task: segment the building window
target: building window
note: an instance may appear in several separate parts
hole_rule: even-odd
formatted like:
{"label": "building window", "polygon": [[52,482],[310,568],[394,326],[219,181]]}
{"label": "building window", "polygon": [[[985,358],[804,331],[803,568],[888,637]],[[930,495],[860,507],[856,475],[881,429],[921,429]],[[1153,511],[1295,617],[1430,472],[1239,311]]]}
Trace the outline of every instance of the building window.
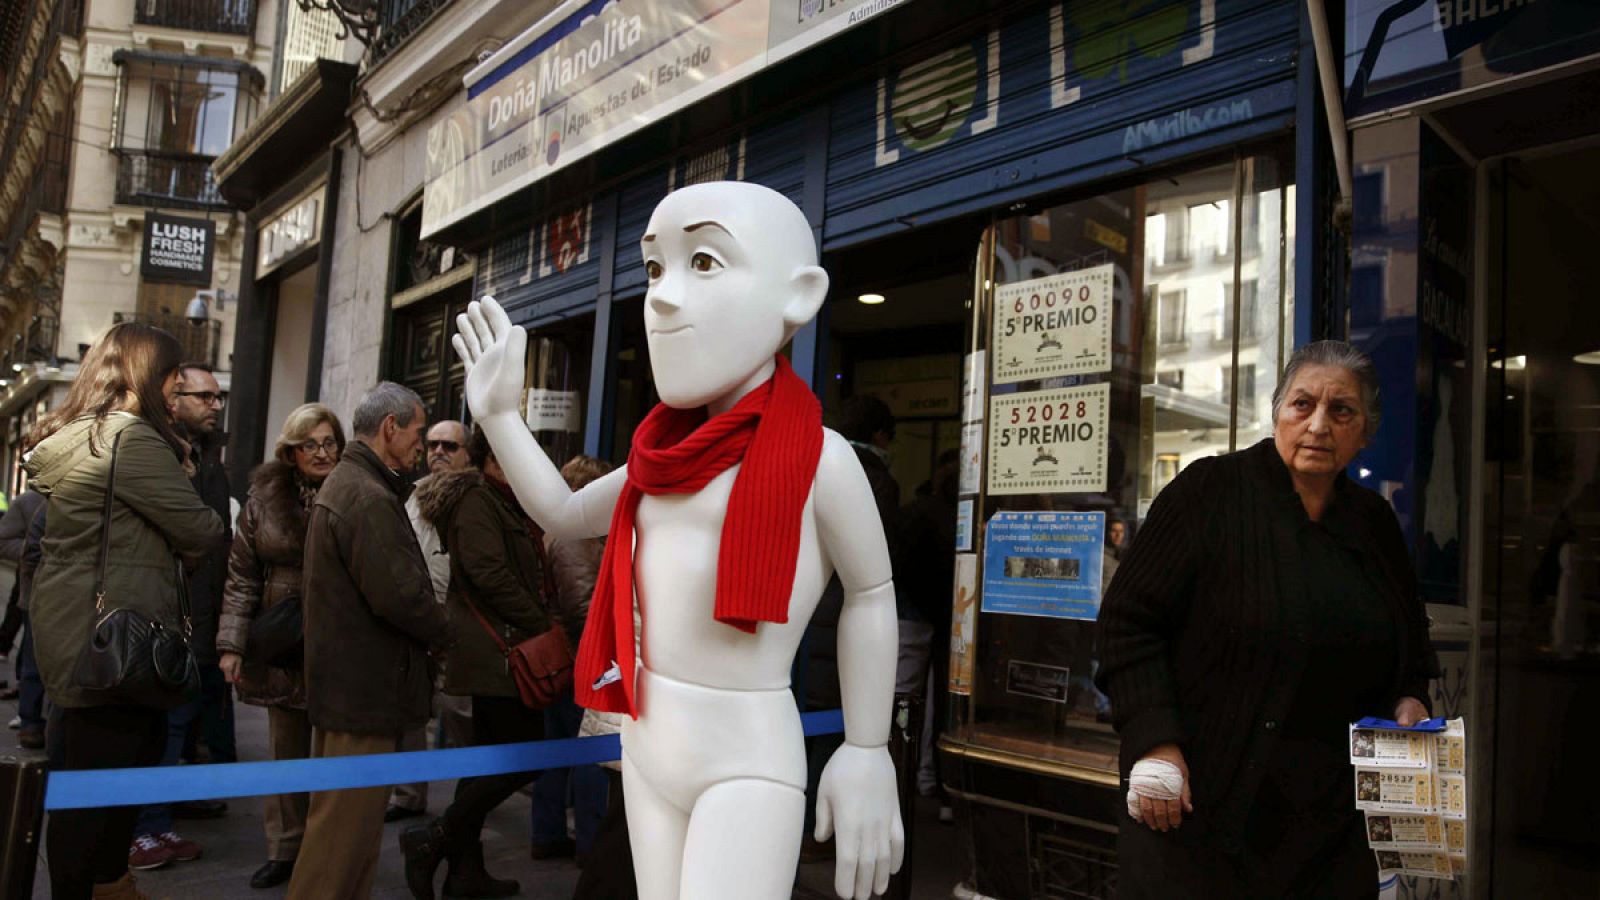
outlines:
{"label": "building window", "polygon": [[1157,336],[1158,344],[1165,346],[1181,344],[1185,338],[1185,291],[1160,292],[1158,299],[1158,313]]}
{"label": "building window", "polygon": [[1188,207],[1188,216],[1192,242],[1197,249],[1209,249],[1218,257],[1226,257],[1231,245],[1230,216],[1231,200],[1220,199]]}
{"label": "building window", "polygon": [[[1241,407],[1247,410],[1253,409],[1256,399],[1256,367],[1253,363],[1239,366],[1238,375],[1237,392]],[[1221,402],[1227,406],[1233,402],[1235,389],[1232,368],[1226,366],[1221,368]]]}
{"label": "building window", "polygon": [[1179,454],[1173,453],[1161,453],[1156,455],[1155,468],[1156,489],[1158,493],[1174,480],[1179,473],[1181,466],[1181,458]]}
{"label": "building window", "polygon": [[1223,296],[1221,314],[1218,318],[1219,325],[1215,337],[1218,342],[1232,342],[1234,330],[1233,320],[1236,309],[1239,316],[1239,337],[1241,342],[1253,340],[1257,335],[1257,318],[1258,284],[1256,279],[1247,279],[1242,281],[1239,302],[1235,305],[1233,288],[1231,284],[1226,283],[1222,285]]}
{"label": "building window", "polygon": [[1169,369],[1167,370],[1159,370],[1156,374],[1156,383],[1181,392],[1184,386],[1184,371],[1180,369]]}
{"label": "building window", "polygon": [[119,157],[117,201],[128,204],[176,207],[226,207],[213,182],[209,166],[255,118],[263,80],[252,66],[225,61],[150,53],[120,52],[115,58],[122,69],[117,113],[119,122],[114,149]]}
{"label": "building window", "polygon": [[337,17],[329,10],[303,7],[298,3],[289,3],[285,10],[284,38],[279,71],[272,93],[276,97],[291,85],[320,58],[338,60],[343,58],[343,31]]}
{"label": "building window", "polygon": [[1150,260],[1154,266],[1173,266],[1188,261],[1190,256],[1188,243],[1189,239],[1188,214],[1186,210],[1179,209],[1146,216],[1146,238]]}

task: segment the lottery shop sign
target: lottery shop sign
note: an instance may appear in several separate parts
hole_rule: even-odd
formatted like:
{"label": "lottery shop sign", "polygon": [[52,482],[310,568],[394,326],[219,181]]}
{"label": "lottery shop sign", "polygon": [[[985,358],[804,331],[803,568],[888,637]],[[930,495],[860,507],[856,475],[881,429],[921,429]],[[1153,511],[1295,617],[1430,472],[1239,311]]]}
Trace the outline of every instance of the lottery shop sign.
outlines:
{"label": "lottery shop sign", "polygon": [[1110,384],[1093,385],[991,396],[989,408],[989,441],[987,491],[989,495],[1076,492],[1085,493],[1103,492],[1106,487],[1107,432]]}

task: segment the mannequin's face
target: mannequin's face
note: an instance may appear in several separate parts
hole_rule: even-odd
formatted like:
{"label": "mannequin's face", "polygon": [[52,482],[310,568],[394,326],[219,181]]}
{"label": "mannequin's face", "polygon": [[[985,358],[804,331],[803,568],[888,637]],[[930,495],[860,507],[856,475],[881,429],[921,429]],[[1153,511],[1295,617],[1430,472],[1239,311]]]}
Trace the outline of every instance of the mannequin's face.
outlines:
{"label": "mannequin's face", "polygon": [[740,183],[712,183],[684,189],[669,195],[655,210],[641,244],[648,280],[644,315],[656,389],[668,406],[687,409],[706,405],[737,390],[769,363],[793,332],[811,318],[826,292],[826,275],[816,266],[813,240],[802,214],[785,198],[765,188]]}

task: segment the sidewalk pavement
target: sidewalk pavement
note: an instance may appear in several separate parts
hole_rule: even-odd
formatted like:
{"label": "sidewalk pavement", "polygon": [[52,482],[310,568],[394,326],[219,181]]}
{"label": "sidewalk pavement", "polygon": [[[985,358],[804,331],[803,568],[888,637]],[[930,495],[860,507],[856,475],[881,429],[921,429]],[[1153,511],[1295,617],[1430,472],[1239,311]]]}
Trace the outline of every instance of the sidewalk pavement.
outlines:
{"label": "sidewalk pavement", "polygon": [[[177,832],[205,848],[201,859],[137,874],[140,889],[156,899],[191,900],[269,900],[283,896],[286,886],[257,892],[248,886],[249,877],[265,860],[260,798],[241,798],[228,801],[228,815],[215,820],[177,820]],[[522,897],[538,900],[566,900],[572,896],[580,872],[571,859],[536,861],[529,858],[530,800],[519,792],[489,816],[483,837],[487,867],[496,877],[514,877],[522,884]],[[937,822],[937,803],[924,797],[917,808],[915,859],[906,861],[914,873],[912,900],[946,900],[966,869],[966,855],[955,827]],[[399,831],[423,820],[414,818],[386,826],[373,897],[401,900],[410,896],[403,879],[403,861],[398,846]],[[267,731],[265,711],[257,707],[236,703],[237,748],[242,761],[267,759]],[[801,865],[795,897],[807,900],[832,896],[832,861]],[[430,785],[429,813],[442,812],[453,793],[453,780]],[[50,897],[45,859],[40,858],[32,897]],[[16,750],[15,731],[0,735],[0,752],[27,755],[32,752]],[[15,701],[0,702],[0,715],[9,720],[16,712]]]}

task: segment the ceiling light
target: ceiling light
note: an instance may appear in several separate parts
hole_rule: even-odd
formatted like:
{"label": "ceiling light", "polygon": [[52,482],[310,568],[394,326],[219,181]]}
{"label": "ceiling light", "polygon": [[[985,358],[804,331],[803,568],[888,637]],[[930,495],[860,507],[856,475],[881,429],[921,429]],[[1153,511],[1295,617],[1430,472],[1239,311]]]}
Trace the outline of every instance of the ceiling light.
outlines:
{"label": "ceiling light", "polygon": [[874,305],[883,304],[886,299],[884,295],[875,293],[865,293],[858,296],[858,302],[865,305]]}
{"label": "ceiling light", "polygon": [[14,362],[11,366],[12,371],[20,373],[24,369],[24,365],[21,363]]}
{"label": "ceiling light", "polygon": [[1519,355],[1500,360],[1496,360],[1493,364],[1493,368],[1508,370],[1524,370],[1526,367],[1526,355]]}
{"label": "ceiling light", "polygon": [[1577,363],[1585,365],[1600,365],[1600,350],[1596,350],[1578,354],[1572,358]]}
{"label": "ceiling light", "polygon": [[1359,479],[1367,479],[1371,477],[1373,473],[1370,469],[1363,467],[1358,470]]}

